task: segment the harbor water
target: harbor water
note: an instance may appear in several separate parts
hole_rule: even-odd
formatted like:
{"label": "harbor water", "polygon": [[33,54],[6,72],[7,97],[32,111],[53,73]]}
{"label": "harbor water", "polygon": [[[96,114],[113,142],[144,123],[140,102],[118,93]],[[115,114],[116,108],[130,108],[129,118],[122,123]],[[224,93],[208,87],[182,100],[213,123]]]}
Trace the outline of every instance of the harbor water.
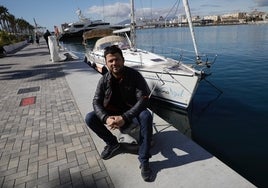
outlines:
{"label": "harbor water", "polygon": [[[268,114],[268,58],[267,54],[268,50],[268,24],[260,25],[252,25],[213,26],[205,27],[195,27],[195,33],[198,47],[200,52],[211,54],[217,54],[217,60],[210,69],[211,75],[202,80],[195,95],[188,111],[183,111],[165,104],[160,104],[153,102],[152,107],[156,113],[172,124],[179,130],[192,139],[204,148],[258,187],[268,187],[268,147]],[[137,31],[137,47],[160,53],[163,48],[169,47],[180,48],[188,50],[193,50],[192,40],[188,28],[168,28],[146,29]],[[66,42],[62,45],[83,59],[84,53],[84,48],[81,41],[74,41],[72,42]],[[175,52],[170,54],[163,54],[173,58],[179,58],[179,54]]]}

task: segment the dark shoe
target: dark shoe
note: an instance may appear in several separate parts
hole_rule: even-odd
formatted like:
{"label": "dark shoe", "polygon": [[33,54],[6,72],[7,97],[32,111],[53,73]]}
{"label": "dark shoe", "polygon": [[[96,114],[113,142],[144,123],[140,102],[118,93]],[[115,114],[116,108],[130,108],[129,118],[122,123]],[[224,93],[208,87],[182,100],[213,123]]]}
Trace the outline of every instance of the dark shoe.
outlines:
{"label": "dark shoe", "polygon": [[101,158],[105,160],[106,160],[112,157],[113,153],[119,149],[120,148],[120,144],[118,143],[114,145],[108,145],[104,147],[104,149],[101,154]]}
{"label": "dark shoe", "polygon": [[148,182],[151,181],[152,172],[150,168],[149,163],[144,163],[146,164],[141,164],[140,167],[141,171],[141,175],[144,181]]}

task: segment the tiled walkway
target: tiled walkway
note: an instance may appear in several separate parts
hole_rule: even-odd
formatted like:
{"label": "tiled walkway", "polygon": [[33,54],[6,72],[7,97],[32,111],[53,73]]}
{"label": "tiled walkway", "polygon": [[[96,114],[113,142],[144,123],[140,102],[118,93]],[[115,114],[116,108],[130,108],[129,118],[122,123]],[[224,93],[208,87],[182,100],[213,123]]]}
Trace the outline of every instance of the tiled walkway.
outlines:
{"label": "tiled walkway", "polygon": [[49,59],[48,50],[43,40],[40,46],[33,45],[29,45],[16,53],[4,58],[0,58],[0,122],[0,187],[43,187],[47,188],[56,187],[88,187],[92,188],[97,187],[101,188],[108,187],[113,187],[111,180],[98,153],[68,85],[64,74],[62,70],[62,63],[52,63]]}

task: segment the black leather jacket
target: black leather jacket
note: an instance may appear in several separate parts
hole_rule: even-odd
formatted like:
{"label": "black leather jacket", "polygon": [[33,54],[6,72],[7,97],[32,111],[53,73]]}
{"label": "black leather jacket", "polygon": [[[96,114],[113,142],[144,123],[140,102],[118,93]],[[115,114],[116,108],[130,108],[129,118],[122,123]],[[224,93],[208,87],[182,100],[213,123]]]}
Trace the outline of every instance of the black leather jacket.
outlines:
{"label": "black leather jacket", "polygon": [[[123,102],[130,108],[122,114],[123,119],[127,122],[129,122],[135,117],[142,111],[148,107],[150,90],[145,80],[141,74],[137,71],[129,67],[124,66],[124,72],[123,77],[120,81],[120,90],[123,98]],[[108,113],[107,107],[111,98],[112,93],[111,82],[112,75],[109,71],[99,80],[93,100],[93,107],[95,112],[100,119],[105,123],[109,115],[113,115]]]}

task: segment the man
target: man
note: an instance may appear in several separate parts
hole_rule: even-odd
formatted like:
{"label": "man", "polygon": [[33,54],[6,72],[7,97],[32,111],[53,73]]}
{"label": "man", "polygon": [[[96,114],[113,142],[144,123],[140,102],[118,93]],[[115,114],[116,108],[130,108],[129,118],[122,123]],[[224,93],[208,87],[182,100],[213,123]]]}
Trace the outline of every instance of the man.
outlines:
{"label": "man", "polygon": [[49,50],[48,40],[48,37],[52,35],[51,34],[48,29],[47,31],[46,29],[46,31],[43,36],[45,40],[48,47]]}
{"label": "man", "polygon": [[56,37],[57,45],[58,47],[59,45],[59,40],[60,34],[59,30],[57,26],[54,26],[54,32]]}
{"label": "man", "polygon": [[105,47],[104,56],[108,72],[99,80],[93,100],[93,105],[94,111],[87,114],[85,120],[88,126],[107,144],[101,154],[101,158],[105,160],[111,158],[115,152],[119,149],[120,145],[117,140],[116,136],[111,133],[109,129],[119,129],[127,127],[132,122],[140,125],[139,156],[140,166],[142,178],[146,181],[150,181],[151,177],[151,170],[149,165],[150,151],[150,147],[152,135],[152,116],[150,112],[147,108],[150,99],[148,98],[150,91],[145,80],[139,72],[129,67],[124,66],[124,58],[121,49],[116,46]]}

